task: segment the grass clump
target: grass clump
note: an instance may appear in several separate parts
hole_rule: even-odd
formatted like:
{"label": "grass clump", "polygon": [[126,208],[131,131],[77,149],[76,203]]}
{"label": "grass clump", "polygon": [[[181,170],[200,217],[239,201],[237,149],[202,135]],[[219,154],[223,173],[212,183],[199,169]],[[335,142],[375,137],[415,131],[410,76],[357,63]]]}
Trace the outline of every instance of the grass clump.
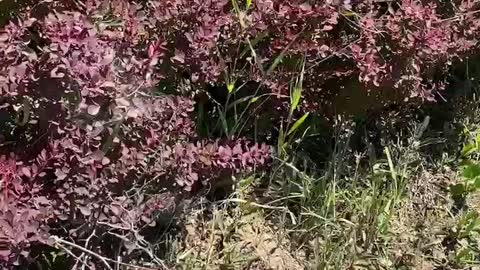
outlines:
{"label": "grass clump", "polygon": [[314,162],[301,152],[301,144],[307,136],[305,132],[283,141],[271,170],[257,177],[253,176],[232,180],[233,191],[225,200],[204,202],[200,210],[191,211],[182,218],[186,221],[184,237],[177,245],[176,265],[181,269],[473,269],[480,264],[479,239],[480,228],[478,184],[479,175],[478,164],[477,134],[471,120],[451,123],[458,130],[468,130],[455,141],[430,127],[430,117],[426,116],[420,121],[410,123],[407,129],[400,130],[394,138],[383,139],[382,149],[370,149],[368,143],[363,151],[354,151],[352,145],[355,127],[353,122],[339,119],[334,132],[335,138],[329,161],[322,163]]}

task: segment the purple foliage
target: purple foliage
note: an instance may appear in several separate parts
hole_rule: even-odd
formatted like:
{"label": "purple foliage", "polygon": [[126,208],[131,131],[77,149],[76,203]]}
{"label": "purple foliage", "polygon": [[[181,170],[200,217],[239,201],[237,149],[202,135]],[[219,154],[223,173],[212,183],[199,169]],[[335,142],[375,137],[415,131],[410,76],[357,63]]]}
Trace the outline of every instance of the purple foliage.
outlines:
{"label": "purple foliage", "polygon": [[[20,19],[11,22],[2,29],[0,37],[0,86],[2,98],[1,110],[25,132],[25,141],[16,147],[5,147],[8,156],[0,160],[1,189],[0,202],[0,237],[8,247],[0,252],[0,261],[7,265],[18,263],[18,254],[27,257],[31,243],[52,244],[47,235],[59,230],[60,223],[70,238],[82,239],[85,228],[77,224],[100,221],[113,226],[136,226],[140,220],[151,224],[148,214],[140,209],[159,208],[162,204],[156,195],[146,202],[123,197],[128,188],[152,180],[153,193],[162,191],[154,185],[188,191],[194,186],[214,179],[222,173],[246,173],[266,164],[269,158],[270,147],[251,143],[244,139],[213,141],[203,140],[196,135],[192,113],[195,103],[187,98],[171,96],[154,97],[152,90],[163,76],[157,69],[165,55],[165,45],[160,36],[151,35],[137,23],[138,10],[128,2],[119,1],[112,12],[126,20],[118,24],[103,21],[100,15],[108,13],[100,2],[86,2],[83,11],[60,11],[52,6],[51,12],[44,17],[35,16],[27,10]],[[173,58],[182,63],[180,53]]]}

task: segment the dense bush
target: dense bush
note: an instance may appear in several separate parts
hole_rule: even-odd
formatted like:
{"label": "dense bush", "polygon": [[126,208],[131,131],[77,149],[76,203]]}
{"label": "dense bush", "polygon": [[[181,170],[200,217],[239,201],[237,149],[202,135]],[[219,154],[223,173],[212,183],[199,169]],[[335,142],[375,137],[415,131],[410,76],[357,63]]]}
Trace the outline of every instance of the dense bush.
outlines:
{"label": "dense bush", "polygon": [[[8,245],[8,250],[0,252],[0,260],[6,265],[18,263],[19,256],[30,259],[28,253],[31,244],[54,245],[52,235],[67,237],[73,242],[107,256],[100,233],[113,230],[135,243],[143,227],[154,224],[152,208],[163,208],[176,194],[162,197],[166,190],[178,192],[192,190],[219,176],[253,171],[256,167],[266,165],[270,159],[270,146],[251,141],[240,127],[220,138],[198,136],[194,103],[208,86],[216,86],[238,104],[244,104],[246,115],[258,117],[257,107],[248,107],[262,99],[270,99],[276,110],[275,120],[287,115],[292,80],[303,87],[303,110],[317,111],[321,103],[325,82],[345,77],[358,79],[369,87],[408,92],[410,96],[432,99],[445,85],[445,73],[452,59],[472,54],[477,48],[480,26],[477,9],[479,4],[472,1],[304,1],[167,0],[159,1],[133,1],[121,0],[76,2],[72,1],[47,1],[23,6],[0,31],[0,105],[2,156],[0,167],[2,179],[0,213],[0,236]],[[236,106],[225,106],[223,115],[212,108],[207,116],[214,120],[220,118],[228,131],[229,124],[224,115],[236,114]],[[158,85],[164,83],[177,95],[159,95]],[[248,82],[256,86],[240,99],[235,96]],[[182,87],[184,74],[188,75],[188,87]],[[128,241],[123,240],[124,249],[131,251]],[[97,235],[93,241],[86,241],[90,235]]]}
{"label": "dense bush", "polygon": [[[410,1],[191,1],[150,2],[148,20],[140,22],[143,29],[155,26],[160,37],[172,55],[173,64],[188,70],[192,76],[192,80],[218,83],[218,79],[225,77],[227,84],[237,81],[253,80],[265,83],[271,92],[288,95],[288,83],[292,78],[292,72],[299,72],[287,64],[273,69],[280,57],[306,58],[306,68],[305,80],[319,88],[325,80],[355,74],[360,80],[373,86],[407,88],[412,95],[433,98],[433,92],[442,86],[441,75],[452,59],[470,54],[475,50],[479,29],[477,12],[478,4],[472,1]],[[255,56],[250,53],[248,43],[254,48]],[[305,89],[309,92],[322,89]]]}
{"label": "dense bush", "polygon": [[[2,92],[3,142],[5,154],[1,162],[2,186],[1,223],[2,237],[8,244],[8,250],[2,253],[2,262],[14,263],[19,252],[27,256],[29,244],[37,242],[49,244],[48,231],[80,239],[97,222],[105,222],[113,226],[136,228],[137,224],[153,222],[141,211],[154,210],[150,205],[147,210],[142,204],[148,204],[148,198],[131,201],[124,193],[128,190],[147,183],[153,194],[177,185],[188,191],[201,182],[213,179],[222,173],[245,172],[265,163],[269,157],[269,147],[241,139],[203,140],[196,135],[194,122],[191,117],[194,106],[193,101],[187,98],[168,96],[154,96],[151,90],[161,76],[155,69],[163,54],[161,42],[142,39],[137,36],[138,29],[118,25],[104,26],[103,9],[87,4],[86,15],[76,11],[53,12],[41,17],[35,17],[33,12],[27,11],[4,27],[1,37],[2,43],[0,79]],[[60,224],[67,232],[58,232]]]}

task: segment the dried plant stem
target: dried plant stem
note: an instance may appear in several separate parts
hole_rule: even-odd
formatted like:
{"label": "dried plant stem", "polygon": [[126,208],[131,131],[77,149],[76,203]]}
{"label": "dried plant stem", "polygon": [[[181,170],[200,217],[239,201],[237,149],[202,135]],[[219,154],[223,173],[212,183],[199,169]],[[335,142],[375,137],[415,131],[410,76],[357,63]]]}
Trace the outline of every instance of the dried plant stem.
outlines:
{"label": "dried plant stem", "polygon": [[64,245],[70,246],[74,248],[78,249],[95,257],[102,261],[102,262],[109,270],[113,270],[113,269],[108,262],[111,262],[126,266],[133,267],[138,269],[153,270],[158,270],[158,268],[154,268],[146,267],[135,265],[119,262],[120,261],[110,259],[103,256],[95,252],[81,246],[69,241],[60,238],[56,236],[51,236],[51,239],[53,239],[57,245],[58,245],[64,249],[65,249],[68,254],[77,258],[79,258],[72,253],[72,252],[67,249]]}

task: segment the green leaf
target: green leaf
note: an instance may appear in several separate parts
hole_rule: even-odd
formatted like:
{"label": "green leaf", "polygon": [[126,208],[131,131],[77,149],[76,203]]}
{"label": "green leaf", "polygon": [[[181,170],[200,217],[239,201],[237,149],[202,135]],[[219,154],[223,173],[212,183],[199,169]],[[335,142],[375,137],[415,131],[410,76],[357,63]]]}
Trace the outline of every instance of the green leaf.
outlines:
{"label": "green leaf", "polygon": [[468,247],[464,247],[457,253],[456,257],[455,257],[458,262],[463,264],[474,259],[473,251],[469,248]]}
{"label": "green leaf", "polygon": [[239,58],[243,58],[251,49],[250,50],[250,46],[253,48],[261,41],[268,36],[266,33],[260,33],[260,34],[253,39],[254,40],[249,41],[251,45],[245,48],[244,49],[241,53],[239,57]]}
{"label": "green leaf", "polygon": [[461,184],[457,184],[455,185],[451,185],[450,187],[450,191],[451,195],[455,198],[460,198],[464,196],[466,190],[465,189],[465,185]]}
{"label": "green leaf", "polygon": [[250,186],[251,186],[251,185],[255,179],[253,176],[252,176],[245,178],[240,181],[239,183],[239,187],[242,189],[244,189]]}
{"label": "green leaf", "polygon": [[474,230],[475,230],[478,225],[479,221],[479,215],[476,211],[472,211],[468,213],[466,219],[467,227],[466,225],[465,231],[469,234]]}
{"label": "green leaf", "polygon": [[256,64],[261,73],[264,74],[264,71],[263,66],[254,49],[252,44],[248,38],[247,40],[251,53],[252,57],[253,57]]}
{"label": "green leaf", "polygon": [[427,129],[430,122],[430,117],[428,116],[426,116],[424,120],[417,128],[415,132],[415,137],[416,139],[420,139],[424,133]]}
{"label": "green leaf", "polygon": [[228,136],[229,134],[228,135],[228,130],[229,130],[226,118],[224,114],[222,113],[220,113],[220,119],[224,130],[224,134]]}
{"label": "green leaf", "polygon": [[248,10],[251,6],[253,1],[251,0],[247,0],[246,5],[246,9]]}
{"label": "green leaf", "polygon": [[227,85],[228,93],[232,93],[233,92],[235,88],[234,83],[231,83]]}
{"label": "green leaf", "polygon": [[250,102],[251,103],[255,103],[257,101],[259,101],[257,100],[261,97],[255,97],[251,99]]}
{"label": "green leaf", "polygon": [[298,106],[299,102],[300,102],[302,89],[301,87],[295,87],[292,93],[291,100],[291,112],[295,111]]}
{"label": "green leaf", "polygon": [[279,56],[277,56],[274,60],[274,61],[270,67],[269,68],[267,72],[267,74],[271,74],[275,69],[281,62],[285,54],[285,51],[282,51]]}
{"label": "green leaf", "polygon": [[341,14],[344,16],[347,17],[353,17],[358,16],[358,14],[354,12],[346,12]]}
{"label": "green leaf", "polygon": [[232,1],[232,6],[233,6],[236,13],[240,12],[240,9],[236,0],[232,0],[231,3]]}
{"label": "green leaf", "polygon": [[274,61],[267,71],[267,75],[270,75],[281,62],[289,49],[296,40],[298,36],[298,34],[282,51],[274,60]]}
{"label": "green leaf", "polygon": [[301,118],[297,120],[287,133],[287,137],[288,136],[297,130],[303,123],[309,115],[309,113],[304,114]]}
{"label": "green leaf", "polygon": [[397,171],[394,166],[392,157],[388,147],[385,147],[385,153],[387,157],[388,165],[390,170],[391,176],[394,180],[397,180]]}
{"label": "green leaf", "polygon": [[277,154],[281,156],[282,156],[283,152],[283,145],[285,141],[285,136],[282,124],[279,130],[280,131],[279,134],[277,142]]}
{"label": "green leaf", "polygon": [[252,102],[251,99],[256,98],[252,95],[251,95],[244,97],[236,100],[228,105],[227,110],[229,110],[234,107],[242,103],[249,101],[250,103]]}
{"label": "green leaf", "polygon": [[474,184],[473,185],[474,189],[477,190],[475,189],[480,189],[480,179],[478,176],[475,180]]}
{"label": "green leaf", "polygon": [[465,145],[462,150],[462,156],[468,156],[477,151],[477,147],[476,144],[472,143]]}
{"label": "green leaf", "polygon": [[305,68],[305,60],[303,59],[302,63],[302,67],[299,78],[297,79],[294,88],[293,86],[293,91],[290,98],[291,100],[291,113],[296,110],[300,102],[300,101],[302,94],[303,87],[303,83]]}
{"label": "green leaf", "polygon": [[241,98],[238,99],[228,105],[227,110],[229,110],[234,107],[240,104],[248,101],[251,104],[256,102],[261,98],[270,94],[265,94],[263,95],[257,96],[251,95]]}
{"label": "green leaf", "polygon": [[463,175],[466,179],[471,180],[472,180],[480,176],[480,165],[476,164],[468,164],[463,170]]}

